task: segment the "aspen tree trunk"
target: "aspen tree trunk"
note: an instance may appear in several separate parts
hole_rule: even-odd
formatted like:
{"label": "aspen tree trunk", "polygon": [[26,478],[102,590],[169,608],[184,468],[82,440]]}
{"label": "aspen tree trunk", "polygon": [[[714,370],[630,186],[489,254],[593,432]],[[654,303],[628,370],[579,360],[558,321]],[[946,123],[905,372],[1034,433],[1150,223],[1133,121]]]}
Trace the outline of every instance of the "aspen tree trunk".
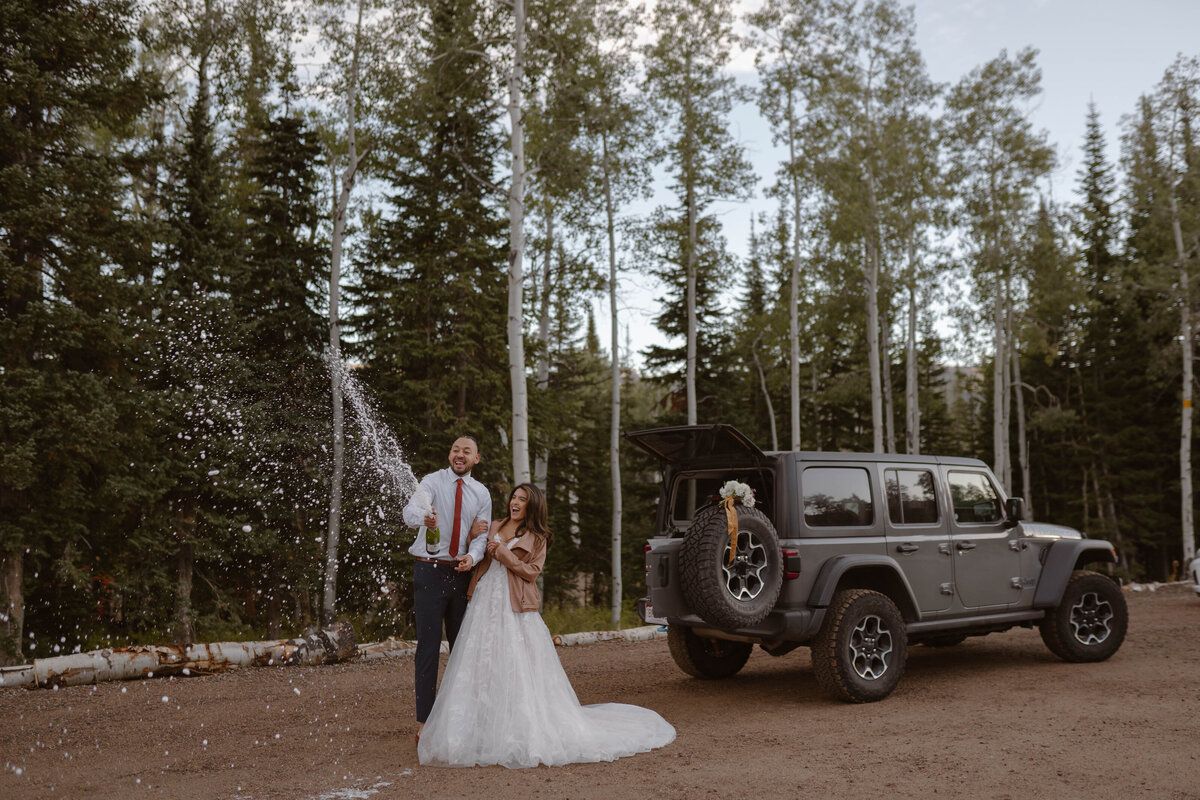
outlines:
{"label": "aspen tree trunk", "polygon": [[821,420],[819,412],[818,391],[819,383],[817,369],[816,354],[814,350],[811,364],[810,377],[811,384],[810,389],[811,404],[814,430],[813,435],[813,449],[818,451],[821,450]]}
{"label": "aspen tree trunk", "polygon": [[24,602],[23,593],[23,548],[17,546],[5,551],[0,563],[0,665],[23,663],[22,647],[23,643]]}
{"label": "aspen tree trunk", "polygon": [[1028,447],[1025,407],[1023,394],[1024,390],[1021,374],[1019,357],[1014,346],[1010,351],[1017,420],[1018,454],[1022,480],[1022,487],[1021,494],[1026,502],[1027,513],[1032,514],[1033,500],[1033,495]]}
{"label": "aspen tree trunk", "polygon": [[512,404],[512,438],[513,478],[516,483],[530,482],[530,469],[527,400],[523,332],[523,260],[525,244],[524,221],[524,200],[525,166],[522,103],[522,88],[525,54],[525,0],[514,0],[513,62],[509,77],[509,100],[508,109],[511,131],[512,180],[508,201],[510,217],[510,236],[507,333]]}
{"label": "aspen tree trunk", "polygon": [[686,387],[687,425],[694,425],[698,422],[696,379],[697,339],[696,299],[697,269],[695,252],[696,248],[697,227],[694,189],[689,186],[687,199],[688,209],[688,243],[686,289],[687,323]]}
{"label": "aspen tree trunk", "polygon": [[193,582],[195,544],[192,540],[192,530],[195,524],[189,524],[187,532],[181,534],[182,538],[177,555],[176,566],[177,581],[176,586],[175,622],[173,637],[175,644],[190,645],[194,640],[194,621],[192,611],[191,597]]}
{"label": "aspen tree trunk", "polygon": [[1083,470],[1081,490],[1083,515],[1083,531],[1087,533],[1091,525],[1091,517],[1088,490],[1088,470],[1085,466]]}
{"label": "aspen tree trunk", "polygon": [[[1118,566],[1123,570],[1128,570],[1128,562],[1122,540],[1115,513],[1115,504],[1105,502],[1105,493],[1099,480],[1102,470],[1093,462],[1091,470],[1097,515],[1103,528],[1105,537],[1111,540],[1116,549],[1118,558]],[[1105,469],[1106,482],[1108,476]]]}
{"label": "aspen tree trunk", "polygon": [[1005,457],[1005,471],[1001,478],[1007,491],[1012,491],[1013,480],[1011,436],[1012,410],[1012,388],[1013,384],[1011,367],[1012,355],[1016,349],[1013,327],[1011,275],[1006,269],[1004,292],[1004,320],[1006,351],[1002,362],[1003,384],[1003,402],[1001,428]]}
{"label": "aspen tree trunk", "polygon": [[[1004,437],[1004,425],[1003,412],[1005,400],[1005,390],[1004,383],[1006,355],[1003,318],[1003,282],[997,274],[994,298],[993,319],[994,333],[993,386],[993,421],[994,473],[1003,483],[1007,464],[1007,449]],[[1005,483],[1006,490],[1009,484]]]}
{"label": "aspen tree trunk", "polygon": [[356,112],[363,9],[364,1],[360,0],[358,7],[351,71],[347,88],[347,159],[338,190],[335,159],[330,160],[334,189],[338,194],[332,210],[333,223],[329,288],[329,351],[333,420],[333,472],[331,478],[331,495],[326,540],[326,553],[321,614],[322,624],[331,625],[336,615],[336,593],[344,469],[344,447],[343,367],[340,346],[340,271],[343,254],[346,219],[350,197],[355,184],[357,171],[365,154],[358,154],[356,139]]}
{"label": "aspen tree trunk", "polygon": [[867,236],[867,261],[865,268],[868,358],[870,377],[873,438],[873,452],[884,452],[884,435],[880,346],[880,326],[878,302],[878,292],[881,256],[875,183],[874,175],[868,170],[866,177],[870,218]]}
{"label": "aspen tree trunk", "polygon": [[[684,166],[686,186],[687,226],[686,283],[687,338],[686,347],[686,377],[687,425],[697,425],[696,369],[697,347],[696,292],[697,273],[697,216],[693,142],[689,142]],[[690,52],[685,58],[685,76],[690,82],[692,61]],[[691,121],[690,94],[684,119]],[[689,493],[689,508],[695,508]]]}
{"label": "aspen tree trunk", "polygon": [[[1113,542],[1118,552],[1118,565],[1128,572],[1129,565],[1115,507],[1115,500],[1111,490],[1112,483],[1106,462],[1101,468],[1105,480],[1106,488],[1103,500],[1105,510],[1111,523],[1111,529],[1113,533]],[[1097,499],[1098,505],[1101,501],[1098,488],[1097,493]]]}
{"label": "aspen tree trunk", "polygon": [[894,397],[891,373],[890,344],[890,332],[891,326],[890,317],[885,308],[881,313],[881,341],[880,345],[881,353],[884,413],[886,448],[888,453],[895,453]]}
{"label": "aspen tree trunk", "polygon": [[[547,202],[545,216],[547,240],[543,261],[541,278],[539,288],[539,308],[538,333],[541,350],[536,368],[538,389],[544,391],[548,388],[549,369],[550,289],[554,240],[554,218],[551,206]],[[548,449],[542,448],[535,457],[533,483],[545,491],[548,471]]]}
{"label": "aspen tree trunk", "polygon": [[868,358],[870,381],[873,439],[873,452],[882,452],[884,448],[882,394],[881,386],[878,299],[877,300],[879,266],[877,250],[874,242],[868,244],[865,277],[867,324]]}
{"label": "aspen tree trunk", "polygon": [[607,135],[602,137],[603,181],[608,246],[611,353],[610,473],[612,509],[610,532],[611,556],[611,623],[614,630],[619,629],[623,597],[622,560],[622,498],[619,450],[621,399],[621,374],[617,296],[617,260],[615,246],[615,210],[612,194]]}
{"label": "aspen tree trunk", "polygon": [[916,344],[917,309],[916,304],[916,290],[915,281],[909,286],[908,301],[908,314],[906,344],[906,449],[909,454],[920,454],[920,435],[919,380]]}
{"label": "aspen tree trunk", "polygon": [[1192,432],[1193,370],[1193,323],[1191,317],[1190,287],[1176,196],[1173,189],[1170,201],[1173,235],[1178,257],[1180,294],[1182,379],[1182,397],[1180,443],[1181,509],[1181,528],[1183,561],[1186,565],[1195,555],[1192,470],[1191,465]]}
{"label": "aspen tree trunk", "polygon": [[[791,450],[798,451],[801,447],[799,372],[799,332],[798,313],[800,262],[801,206],[800,178],[796,169],[794,101],[790,90],[787,98],[789,161],[793,168],[792,183],[793,215],[792,260],[790,275],[789,318],[789,352],[790,380],[789,384],[791,428]],[[772,412],[771,420],[773,440],[775,437],[775,420]],[[778,449],[776,441],[773,446]]]}
{"label": "aspen tree trunk", "polygon": [[772,450],[779,450],[774,409],[765,379],[764,373],[759,359],[757,355],[757,346],[763,337],[759,334],[752,344],[751,350],[753,359],[760,381],[760,385],[766,405],[770,427],[772,446]]}

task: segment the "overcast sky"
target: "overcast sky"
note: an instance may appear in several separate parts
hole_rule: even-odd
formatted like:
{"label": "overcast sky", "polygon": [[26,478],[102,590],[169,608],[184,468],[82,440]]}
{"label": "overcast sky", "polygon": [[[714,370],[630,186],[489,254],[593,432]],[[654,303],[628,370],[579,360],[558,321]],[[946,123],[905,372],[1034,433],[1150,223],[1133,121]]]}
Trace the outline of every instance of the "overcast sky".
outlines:
{"label": "overcast sky", "polygon": [[[1088,103],[1096,101],[1112,162],[1118,160],[1120,117],[1135,110],[1138,96],[1152,90],[1177,54],[1200,54],[1200,0],[915,0],[917,39],[932,80],[954,84],[971,70],[1007,50],[1010,56],[1028,45],[1038,49],[1043,92],[1030,111],[1036,126],[1045,129],[1058,154],[1058,167],[1048,187],[1060,202],[1073,201]],[[737,113],[732,124],[756,168],[761,183],[754,201],[719,205],[730,250],[740,255],[746,252],[751,216],[763,209],[773,214],[777,203],[763,197],[763,189],[773,181],[778,155],[772,152],[769,127],[749,107]],[[632,348],[635,353],[651,341],[666,343],[649,319],[657,310],[661,288],[643,276],[626,274],[619,308],[623,322],[631,325]],[[603,346],[609,348],[608,304],[606,300],[595,308]],[[752,69],[751,56],[738,59],[735,66]],[[657,202],[671,202],[668,195]]]}

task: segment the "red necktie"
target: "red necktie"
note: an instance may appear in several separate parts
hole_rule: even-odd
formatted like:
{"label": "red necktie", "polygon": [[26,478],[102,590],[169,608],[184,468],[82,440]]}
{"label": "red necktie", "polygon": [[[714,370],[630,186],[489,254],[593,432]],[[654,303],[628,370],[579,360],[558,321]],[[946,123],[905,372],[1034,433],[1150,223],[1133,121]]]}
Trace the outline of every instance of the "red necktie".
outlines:
{"label": "red necktie", "polygon": [[457,481],[452,534],[450,546],[450,553],[452,557],[457,557],[459,545],[459,535],[461,518],[462,500],[463,479],[458,478]]}

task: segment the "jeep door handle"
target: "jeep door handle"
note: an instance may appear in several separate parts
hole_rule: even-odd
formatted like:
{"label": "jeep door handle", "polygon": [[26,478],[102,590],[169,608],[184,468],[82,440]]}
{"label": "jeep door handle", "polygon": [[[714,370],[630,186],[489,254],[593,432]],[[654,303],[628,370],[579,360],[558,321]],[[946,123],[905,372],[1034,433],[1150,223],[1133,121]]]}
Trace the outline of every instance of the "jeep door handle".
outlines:
{"label": "jeep door handle", "polygon": [[972,550],[976,548],[976,544],[973,542],[965,541],[961,541],[956,544],[958,551],[963,551]]}
{"label": "jeep door handle", "polygon": [[896,546],[897,552],[906,553],[916,552],[919,548],[918,544],[908,543],[902,543]]}

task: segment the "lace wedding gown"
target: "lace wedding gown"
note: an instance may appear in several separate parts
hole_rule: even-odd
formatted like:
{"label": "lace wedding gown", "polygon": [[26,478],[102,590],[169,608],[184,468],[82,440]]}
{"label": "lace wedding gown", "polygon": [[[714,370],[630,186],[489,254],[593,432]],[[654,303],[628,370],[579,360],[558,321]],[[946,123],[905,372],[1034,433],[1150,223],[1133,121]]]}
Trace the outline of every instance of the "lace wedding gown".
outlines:
{"label": "lace wedding gown", "polygon": [[478,583],[467,610],[432,711],[417,745],[420,764],[450,766],[500,765],[513,768],[611,760],[661,747],[675,740],[675,729],[656,712],[638,706],[616,703],[581,706],[560,663],[548,629],[537,612],[514,613],[510,601],[507,572],[502,563],[494,562]]}

